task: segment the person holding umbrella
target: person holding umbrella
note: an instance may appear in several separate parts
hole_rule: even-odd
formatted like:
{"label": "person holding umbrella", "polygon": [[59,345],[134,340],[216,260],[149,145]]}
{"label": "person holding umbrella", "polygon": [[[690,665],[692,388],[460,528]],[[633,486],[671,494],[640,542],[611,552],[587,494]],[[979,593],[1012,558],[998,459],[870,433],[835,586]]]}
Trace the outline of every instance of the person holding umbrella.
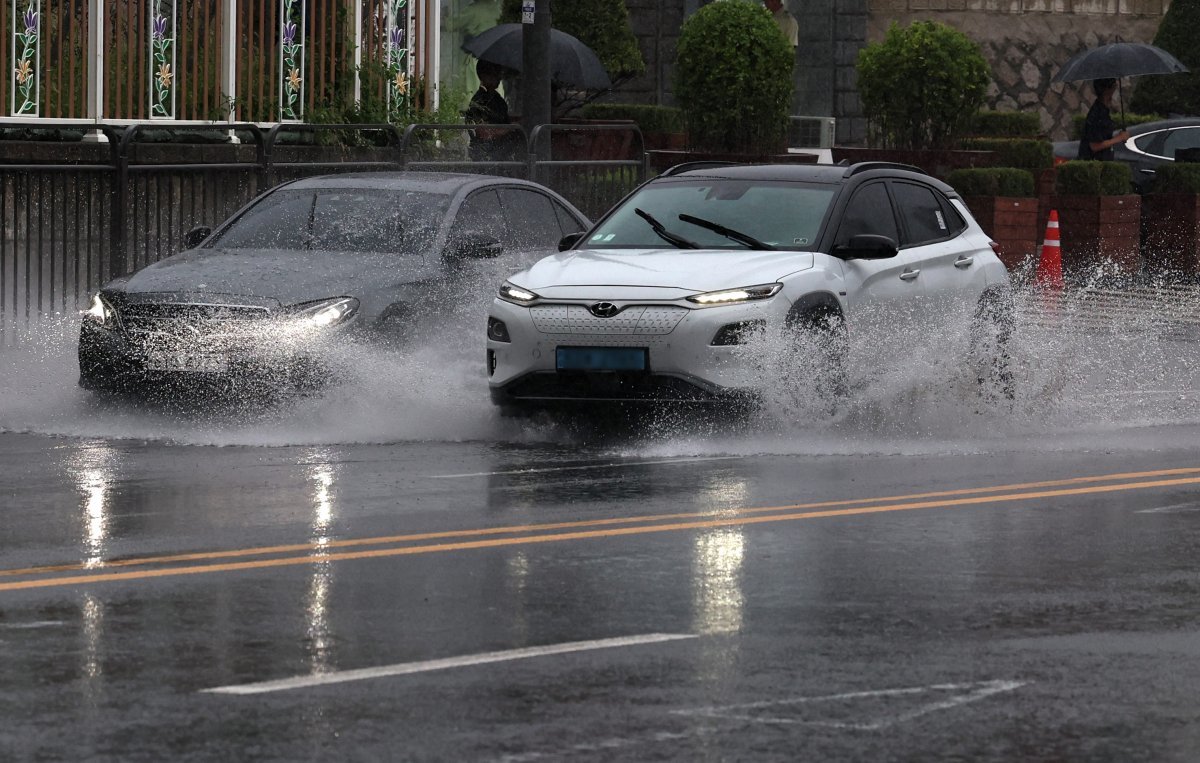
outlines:
{"label": "person holding umbrella", "polygon": [[1116,78],[1100,78],[1092,82],[1096,98],[1088,113],[1084,124],[1082,138],[1079,143],[1078,159],[1109,161],[1114,160],[1114,147],[1130,138],[1130,133],[1124,129],[1114,135],[1115,126],[1111,111],[1114,96],[1117,90],[1118,82]]}
{"label": "person holding umbrella", "polygon": [[[499,125],[510,123],[507,101],[498,91],[501,80],[509,70],[497,63],[481,60],[476,65],[476,73],[480,81],[480,86],[473,96],[464,115],[466,123]],[[515,155],[520,136],[518,130],[481,127],[473,130],[469,150],[471,157],[475,160],[511,160]]]}

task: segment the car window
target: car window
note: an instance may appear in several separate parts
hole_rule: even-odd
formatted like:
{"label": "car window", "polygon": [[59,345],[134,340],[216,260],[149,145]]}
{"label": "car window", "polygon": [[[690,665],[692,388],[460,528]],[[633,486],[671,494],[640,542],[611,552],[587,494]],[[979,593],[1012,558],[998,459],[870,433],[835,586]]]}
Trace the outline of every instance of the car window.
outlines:
{"label": "car window", "polygon": [[926,186],[896,181],[892,186],[900,216],[904,223],[906,235],[903,246],[915,246],[942,240],[950,237],[951,233],[943,207],[934,191]]}
{"label": "car window", "polygon": [[776,247],[803,250],[814,246],[834,191],[834,186],[788,182],[737,180],[726,179],[653,183],[644,187],[624,203],[592,233],[584,247],[660,248],[668,245],[635,210],[642,209],[658,220],[667,230],[707,248],[746,249],[745,245],[702,227],[682,221],[679,214],[687,214],[733,229]]}
{"label": "car window", "polygon": [[484,234],[495,238],[505,244],[510,245],[507,228],[500,202],[495,190],[489,188],[472,193],[462,203],[451,227],[451,235],[470,232]]}
{"label": "car window", "polygon": [[551,201],[546,195],[532,190],[519,188],[503,188],[499,190],[503,212],[508,224],[509,240],[502,240],[506,247],[525,248],[554,247],[563,235],[559,222]]}
{"label": "car window", "polygon": [[434,239],[449,199],[442,194],[366,189],[282,189],[266,196],[244,213],[227,228],[205,244],[205,248],[394,253],[422,253]]}
{"label": "car window", "polygon": [[892,206],[884,182],[875,182],[858,189],[847,205],[835,240],[835,244],[847,244],[853,236],[864,234],[884,235],[899,243],[900,238]]}
{"label": "car window", "polygon": [[551,200],[559,223],[561,235],[565,235],[586,230],[586,225],[579,222],[578,218],[573,214],[564,206],[556,201]]}
{"label": "car window", "polygon": [[1200,127],[1185,127],[1167,131],[1167,136],[1162,146],[1162,155],[1173,159],[1179,149],[1200,148]]}

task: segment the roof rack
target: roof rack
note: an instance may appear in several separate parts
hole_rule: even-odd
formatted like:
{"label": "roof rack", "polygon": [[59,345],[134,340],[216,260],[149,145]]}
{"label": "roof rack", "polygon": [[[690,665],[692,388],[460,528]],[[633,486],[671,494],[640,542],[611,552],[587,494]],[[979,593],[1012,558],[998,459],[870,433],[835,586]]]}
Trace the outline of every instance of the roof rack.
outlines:
{"label": "roof rack", "polygon": [[869,170],[884,169],[901,170],[913,172],[923,175],[929,175],[926,171],[919,167],[912,165],[894,162],[878,161],[868,161],[854,164],[849,166],[843,175],[844,179]]}
{"label": "roof rack", "polygon": [[694,170],[706,169],[718,167],[735,166],[739,166],[739,162],[725,161],[711,161],[697,161],[687,162],[675,165],[660,173],[659,177],[667,177]]}

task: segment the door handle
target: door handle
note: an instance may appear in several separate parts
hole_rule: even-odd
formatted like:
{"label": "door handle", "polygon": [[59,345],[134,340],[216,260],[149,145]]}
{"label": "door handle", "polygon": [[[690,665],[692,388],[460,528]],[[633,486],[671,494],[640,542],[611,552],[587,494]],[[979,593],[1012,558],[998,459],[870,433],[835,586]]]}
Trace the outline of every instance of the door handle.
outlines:
{"label": "door handle", "polygon": [[919,275],[921,271],[918,269],[913,270],[907,270],[901,273],[899,276],[900,279],[906,281],[912,281],[916,279]]}
{"label": "door handle", "polygon": [[961,256],[953,263],[956,268],[963,269],[969,267],[973,264],[973,257]]}

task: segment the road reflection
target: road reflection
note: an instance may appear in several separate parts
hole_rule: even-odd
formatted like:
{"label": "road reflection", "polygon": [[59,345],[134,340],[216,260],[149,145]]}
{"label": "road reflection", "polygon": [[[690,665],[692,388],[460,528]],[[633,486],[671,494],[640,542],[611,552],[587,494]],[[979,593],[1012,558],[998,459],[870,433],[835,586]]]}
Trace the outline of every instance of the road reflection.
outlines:
{"label": "road reflection", "polygon": [[312,487],[312,518],[310,526],[310,535],[317,559],[313,564],[305,601],[306,627],[305,640],[306,656],[312,673],[323,673],[334,669],[334,639],[329,614],[334,579],[332,563],[320,558],[327,554],[337,507],[334,489],[337,477],[336,466],[326,462],[328,454],[319,450],[309,454],[308,460],[316,462],[308,470],[308,479]]}
{"label": "road reflection", "polygon": [[95,441],[72,451],[67,464],[68,471],[82,497],[80,518],[82,562],[87,569],[103,565],[107,549],[106,545],[111,535],[111,491],[116,479],[120,455],[105,441]]}

